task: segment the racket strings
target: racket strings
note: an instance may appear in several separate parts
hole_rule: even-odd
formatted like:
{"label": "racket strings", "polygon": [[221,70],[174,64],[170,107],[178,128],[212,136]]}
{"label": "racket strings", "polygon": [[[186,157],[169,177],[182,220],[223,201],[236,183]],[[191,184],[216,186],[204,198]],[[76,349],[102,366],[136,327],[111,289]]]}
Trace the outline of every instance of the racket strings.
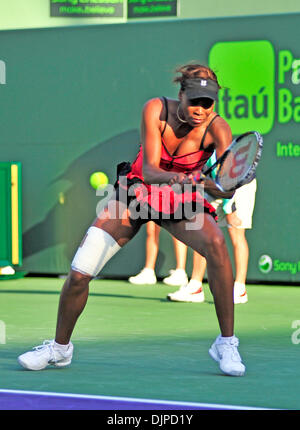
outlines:
{"label": "racket strings", "polygon": [[218,170],[217,175],[219,185],[225,190],[229,190],[234,189],[238,186],[251,180],[255,174],[254,164],[259,152],[259,143],[254,134],[243,138],[238,141],[229,152],[226,158]]}

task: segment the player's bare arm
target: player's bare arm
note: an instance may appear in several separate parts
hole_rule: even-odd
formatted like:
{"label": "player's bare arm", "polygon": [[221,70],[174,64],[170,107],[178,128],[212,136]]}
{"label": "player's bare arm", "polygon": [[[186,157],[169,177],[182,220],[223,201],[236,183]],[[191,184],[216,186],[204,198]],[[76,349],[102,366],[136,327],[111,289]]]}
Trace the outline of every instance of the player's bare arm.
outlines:
{"label": "player's bare arm", "polygon": [[161,115],[163,108],[163,104],[160,98],[150,99],[145,105],[142,113],[141,136],[143,150],[143,175],[145,183],[150,184],[166,184],[181,183],[188,177],[183,173],[167,172],[159,167],[161,158],[161,128],[162,130],[161,121]]}

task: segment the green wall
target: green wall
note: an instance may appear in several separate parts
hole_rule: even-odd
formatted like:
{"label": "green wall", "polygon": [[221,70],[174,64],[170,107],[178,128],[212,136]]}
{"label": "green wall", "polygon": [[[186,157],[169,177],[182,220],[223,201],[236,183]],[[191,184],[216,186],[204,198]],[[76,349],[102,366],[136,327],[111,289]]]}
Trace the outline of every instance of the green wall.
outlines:
{"label": "green wall", "polygon": [[[94,26],[33,30],[4,31],[0,33],[0,59],[6,63],[6,84],[0,84],[0,142],[1,148],[0,161],[21,161],[23,176],[23,270],[35,273],[64,273],[68,271],[70,261],[86,229],[94,218],[99,199],[89,184],[89,175],[96,170],[105,170],[113,184],[117,162],[133,159],[138,148],[140,115],[142,106],[148,98],[163,95],[175,98],[178,90],[172,83],[172,74],[175,67],[192,59],[207,63],[214,46],[220,42],[267,40],[273,48],[275,69],[273,87],[274,118],[271,129],[264,134],[265,145],[263,157],[258,170],[258,188],[253,230],[248,233],[251,254],[248,276],[249,280],[300,282],[300,271],[291,264],[300,261],[299,196],[299,159],[297,153],[299,121],[299,85],[291,80],[291,73],[286,71],[284,84],[278,82],[278,57],[286,69],[290,61],[300,58],[298,39],[299,15],[292,15],[201,20],[181,20],[123,24],[110,26]],[[143,229],[132,242],[107,265],[103,273],[107,276],[128,276],[138,271],[144,263],[144,248],[145,230]],[[164,275],[175,265],[171,238],[163,231],[157,274]],[[258,268],[258,260],[265,253],[273,259],[274,268],[264,275]],[[264,55],[252,53],[253,77],[248,69],[245,80],[257,79],[255,68],[256,63],[264,65]],[[292,144],[293,155],[278,154],[278,141],[282,145]],[[232,64],[243,64],[243,58],[249,60],[246,49],[241,46],[239,57]],[[279,114],[287,119],[292,105],[294,117],[279,123]],[[293,97],[291,101],[279,100],[279,94]],[[267,85],[258,83],[257,91],[266,91]],[[191,262],[189,258],[188,269],[190,273]]]}
{"label": "green wall", "polygon": [[[64,26],[87,25],[94,25],[126,22],[126,10],[124,18],[78,18],[50,17],[50,0],[22,0],[6,1],[4,0],[0,2],[0,30],[11,29],[57,27]],[[179,8],[179,18],[183,19],[190,18],[208,18],[253,15],[278,14],[295,13],[300,12],[300,5],[298,0],[286,0],[283,2],[280,0],[253,0],[250,2],[246,2],[238,0],[216,0],[211,2],[200,0],[178,0]]]}

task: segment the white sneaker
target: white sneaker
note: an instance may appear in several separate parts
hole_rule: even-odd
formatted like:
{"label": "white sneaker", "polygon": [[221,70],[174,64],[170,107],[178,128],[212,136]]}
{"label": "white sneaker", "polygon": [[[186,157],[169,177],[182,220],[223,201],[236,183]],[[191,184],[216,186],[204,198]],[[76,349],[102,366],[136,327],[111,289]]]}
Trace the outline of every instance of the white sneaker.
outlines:
{"label": "white sneaker", "polygon": [[244,376],[246,368],[242,362],[238,349],[239,342],[238,338],[234,336],[228,340],[223,341],[225,339],[218,336],[215,342],[214,342],[209,350],[209,353],[212,358],[219,363],[220,368],[222,372],[228,375],[233,376]]}
{"label": "white sneaker", "polygon": [[146,284],[147,285],[152,285],[156,284],[157,280],[154,270],[147,268],[143,268],[140,273],[139,273],[135,276],[133,276],[129,277],[128,281],[133,284],[140,285]]}
{"label": "white sneaker", "polygon": [[238,282],[235,282],[234,285],[234,303],[237,304],[241,304],[246,303],[248,302],[248,298],[246,289],[245,284],[242,284]]}
{"label": "white sneaker", "polygon": [[0,270],[0,275],[11,275],[15,274],[15,270],[10,266],[4,266],[6,267],[1,267]]}
{"label": "white sneaker", "polygon": [[164,283],[171,286],[182,286],[187,284],[188,282],[188,277],[184,269],[177,269],[175,270],[170,270],[170,276],[167,277],[163,279],[163,283]]}
{"label": "white sneaker", "polygon": [[62,367],[66,366],[70,364],[72,360],[73,350],[73,345],[70,341],[68,351],[63,351],[55,346],[54,345],[54,340],[45,340],[42,345],[33,348],[33,350],[25,353],[18,357],[18,361],[20,365],[29,370],[41,370],[45,368],[49,365],[53,365],[57,367]]}
{"label": "white sneaker", "polygon": [[201,303],[205,301],[204,292],[202,286],[202,282],[197,280],[191,279],[188,284],[183,286],[178,290],[173,293],[169,293],[166,298],[171,301],[184,302],[194,302]]}

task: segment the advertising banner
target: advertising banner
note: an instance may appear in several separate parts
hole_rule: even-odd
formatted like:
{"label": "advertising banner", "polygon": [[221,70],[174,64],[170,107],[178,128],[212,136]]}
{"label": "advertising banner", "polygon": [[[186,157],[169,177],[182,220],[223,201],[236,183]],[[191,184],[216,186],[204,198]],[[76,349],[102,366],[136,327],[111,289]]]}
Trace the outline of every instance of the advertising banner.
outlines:
{"label": "advertising banner", "polygon": [[124,13],[124,0],[56,0],[50,0],[50,16],[55,17],[89,17],[87,18],[96,17],[103,17],[108,18],[119,17],[123,17]]}
{"label": "advertising banner", "polygon": [[[250,251],[248,282],[286,282],[300,284],[300,229],[299,225],[300,205],[300,141],[299,137],[300,111],[300,63],[299,30],[300,14],[214,19],[199,19],[132,22],[117,25],[10,31],[0,32],[0,126],[1,162],[15,160],[22,163],[23,187],[23,270],[39,273],[67,273],[70,262],[86,230],[96,215],[96,208],[101,198],[90,185],[90,177],[93,172],[103,172],[111,184],[115,183],[117,163],[134,160],[140,144],[140,123],[142,106],[150,98],[164,96],[177,99],[179,87],[173,83],[176,68],[191,61],[210,65],[215,71],[222,86],[216,110],[230,124],[234,136],[252,130],[260,131],[264,140],[263,155],[257,171],[257,188],[252,230],[246,232]],[[102,275],[126,277],[136,273],[143,267],[145,255],[145,228],[132,241],[105,266]],[[162,230],[157,270],[157,276],[165,276],[176,265],[172,239]],[[192,259],[188,257],[187,270],[191,273]]]}

